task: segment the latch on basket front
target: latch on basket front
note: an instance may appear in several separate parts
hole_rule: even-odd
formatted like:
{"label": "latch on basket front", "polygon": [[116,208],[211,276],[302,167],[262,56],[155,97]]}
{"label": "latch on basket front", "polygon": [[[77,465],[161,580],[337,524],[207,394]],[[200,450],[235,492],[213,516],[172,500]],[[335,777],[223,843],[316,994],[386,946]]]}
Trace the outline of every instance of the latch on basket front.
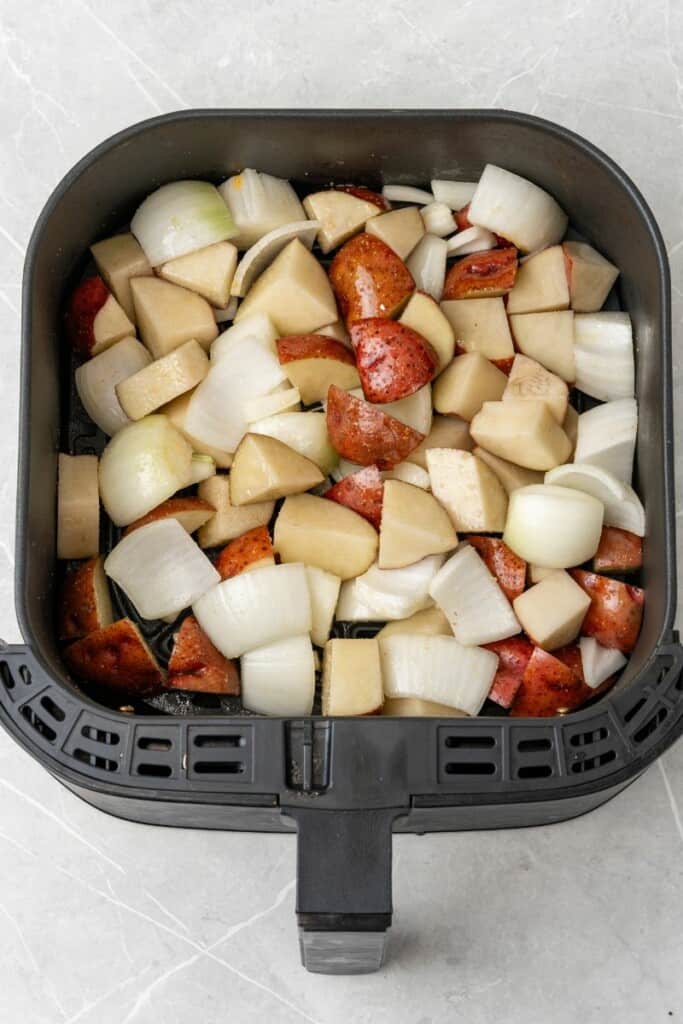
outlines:
{"label": "latch on basket front", "polygon": [[316,721],[309,718],[301,721],[289,722],[287,726],[287,784],[290,789],[303,793],[320,793],[328,788],[330,775],[329,766],[331,726],[329,721]]}

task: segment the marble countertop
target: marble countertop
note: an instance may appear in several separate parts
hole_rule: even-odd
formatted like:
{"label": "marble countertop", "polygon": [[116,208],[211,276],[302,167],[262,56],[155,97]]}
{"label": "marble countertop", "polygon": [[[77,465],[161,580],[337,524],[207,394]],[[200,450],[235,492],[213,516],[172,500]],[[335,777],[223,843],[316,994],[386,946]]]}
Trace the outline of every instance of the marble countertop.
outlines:
{"label": "marble countertop", "polygon": [[[565,1024],[580,1021],[658,1024],[683,1017],[683,744],[671,750],[619,798],[582,819],[545,829],[395,838],[394,916],[387,966],[377,975],[352,978],[311,977],[299,965],[294,915],[295,841],[293,837],[153,829],[105,817],[71,795],[0,733],[0,1021],[30,1024],[204,1024],[262,1022],[465,1024]],[[683,284],[683,5],[672,0],[544,0],[434,0],[430,3],[286,0],[217,4],[204,0],[34,1],[1,0],[0,5],[0,338],[0,637],[19,641],[12,603],[19,315],[23,256],[32,225],[49,192],[70,166],[96,143],[128,124],[166,111],[189,106],[502,107],[536,113],[579,131],[614,157],[638,183],[659,219],[669,250],[674,282],[675,387],[682,400]]]}

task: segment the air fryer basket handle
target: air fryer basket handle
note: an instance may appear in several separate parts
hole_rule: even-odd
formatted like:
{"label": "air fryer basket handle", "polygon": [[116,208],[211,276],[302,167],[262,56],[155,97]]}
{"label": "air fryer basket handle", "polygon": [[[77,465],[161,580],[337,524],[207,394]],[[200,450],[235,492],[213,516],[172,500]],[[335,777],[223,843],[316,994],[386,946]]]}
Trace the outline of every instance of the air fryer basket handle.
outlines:
{"label": "air fryer basket handle", "polygon": [[298,830],[297,897],[301,960],[307,970],[317,973],[340,974],[370,973],[379,969],[383,962],[387,928],[391,925],[392,908],[391,885],[392,850],[392,825],[400,810],[394,809],[328,811],[313,807],[287,808],[287,814],[296,820]]}

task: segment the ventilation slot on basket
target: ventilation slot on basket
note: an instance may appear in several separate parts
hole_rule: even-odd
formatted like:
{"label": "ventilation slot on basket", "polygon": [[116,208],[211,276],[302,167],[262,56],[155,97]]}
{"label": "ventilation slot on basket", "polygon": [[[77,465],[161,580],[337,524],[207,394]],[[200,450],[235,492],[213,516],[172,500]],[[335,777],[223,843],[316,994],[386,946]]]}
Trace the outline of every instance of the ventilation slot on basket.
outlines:
{"label": "ventilation slot on basket", "polygon": [[166,752],[172,750],[172,740],[165,738],[142,737],[138,739],[137,744],[138,748],[142,750],[148,750],[160,752]]}
{"label": "ventilation slot on basket", "polygon": [[574,762],[571,766],[572,773],[577,774],[596,770],[612,762],[616,759],[617,755],[615,750],[608,750],[598,756],[587,758]]}
{"label": "ventilation slot on basket", "polygon": [[541,752],[550,750],[552,748],[552,744],[550,740],[546,738],[537,738],[533,739],[522,740],[518,742],[517,747],[518,752],[523,753]]}
{"label": "ventilation slot on basket", "polygon": [[668,715],[668,709],[665,707],[660,707],[658,711],[648,719],[644,725],[634,733],[633,740],[636,744],[640,744],[648,737],[657,730],[660,725],[665,721]]}
{"label": "ventilation slot on basket", "polygon": [[194,772],[200,775],[227,775],[244,774],[245,768],[243,762],[239,761],[202,761],[194,763]]}
{"label": "ventilation slot on basket", "polygon": [[41,705],[50,716],[56,721],[61,723],[65,718],[65,712],[48,696],[43,696],[40,701]]}
{"label": "ventilation slot on basket", "polygon": [[31,673],[26,665],[21,665],[19,668],[19,674],[25,686],[31,685],[32,681],[32,677]]}
{"label": "ventilation slot on basket", "polygon": [[245,746],[245,739],[243,736],[227,735],[199,735],[195,737],[194,743],[195,747],[202,748],[235,748]]}
{"label": "ventilation slot on basket", "polygon": [[172,774],[172,769],[169,764],[141,763],[137,767],[137,774],[141,776],[169,778]]}
{"label": "ventilation slot on basket", "polygon": [[113,746],[118,745],[120,741],[120,736],[116,733],[107,731],[88,725],[84,725],[81,730],[81,735],[86,739],[95,742]]}
{"label": "ventilation slot on basket", "polygon": [[21,709],[21,713],[24,718],[31,726],[34,730],[51,743],[55,741],[57,735],[55,730],[50,726],[37,714],[33,708],[27,705]]}
{"label": "ventilation slot on basket", "polygon": [[496,770],[496,765],[491,762],[448,762],[445,766],[446,773],[450,775],[472,775],[487,776],[495,774]]}
{"label": "ventilation slot on basket", "polygon": [[489,749],[495,747],[495,738],[492,736],[479,736],[454,735],[446,737],[445,744],[449,748],[472,749]]}
{"label": "ventilation slot on basket", "polygon": [[10,693],[15,689],[15,682],[8,664],[5,660],[0,663],[0,677],[5,688]]}
{"label": "ventilation slot on basket", "polygon": [[647,698],[643,696],[626,712],[624,714],[624,722],[628,723],[634,718],[643,707],[645,705]]}
{"label": "ventilation slot on basket", "polygon": [[95,754],[80,748],[75,748],[72,755],[80,762],[87,764],[91,767],[108,772],[113,772],[117,771],[118,766],[116,761]]}
{"label": "ventilation slot on basket", "polygon": [[578,733],[571,736],[570,740],[571,746],[580,747],[599,742],[607,738],[609,734],[608,729],[604,727],[601,727],[591,732]]}
{"label": "ventilation slot on basket", "polygon": [[253,780],[254,731],[252,726],[237,727],[231,726],[222,731],[218,726],[189,726],[188,730],[188,749],[186,766],[188,778],[201,779],[203,783],[212,779],[228,786],[228,778],[241,785]]}
{"label": "ventilation slot on basket", "polygon": [[517,775],[518,779],[529,779],[533,778],[537,779],[550,777],[553,773],[553,769],[551,765],[547,764],[531,764],[529,765],[523,765],[518,768]]}

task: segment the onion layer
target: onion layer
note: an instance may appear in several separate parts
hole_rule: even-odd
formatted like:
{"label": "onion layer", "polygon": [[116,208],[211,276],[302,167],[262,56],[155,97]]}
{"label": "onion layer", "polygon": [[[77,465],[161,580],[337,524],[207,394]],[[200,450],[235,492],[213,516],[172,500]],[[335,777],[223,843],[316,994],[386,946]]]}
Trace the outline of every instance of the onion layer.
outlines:
{"label": "onion layer", "polygon": [[496,247],[497,243],[495,235],[486,229],[479,227],[470,227],[451,236],[447,241],[447,256],[461,256],[490,250]]}
{"label": "onion layer", "polygon": [[559,569],[578,566],[592,558],[598,548],[603,522],[604,508],[602,502],[587,493],[562,486],[543,484],[519,488],[510,494],[507,518],[503,540],[518,556],[537,567]]}
{"label": "onion layer", "polygon": [[433,179],[431,183],[432,192],[435,200],[440,203],[445,203],[452,211],[460,211],[470,202],[477,188],[477,182],[452,181]]}
{"label": "onion layer", "polygon": [[287,180],[246,168],[243,172],[230,178],[219,187],[220,194],[228,205],[238,230],[234,243],[241,249],[248,249],[268,233],[281,226],[306,220],[306,215],[302,205],[290,183]]}
{"label": "onion layer", "polygon": [[131,223],[131,230],[143,249],[149,262],[153,267],[220,241],[231,239],[237,232],[230,210],[216,188],[208,182],[184,180],[162,186],[145,199],[136,212]]}
{"label": "onion layer", "polygon": [[406,264],[415,281],[417,289],[428,293],[438,302],[441,298],[443,291],[446,268],[447,244],[445,240],[430,234],[425,234],[410,255]]}
{"label": "onion layer", "polygon": [[592,495],[603,503],[605,509],[604,516],[604,525],[618,527],[642,537],[645,533],[645,513],[642,503],[633,488],[621,481],[609,471],[590,464],[566,464],[549,471],[545,476],[545,483],[573,489]]}
{"label": "onion layer", "polygon": [[466,646],[476,646],[508,638],[521,631],[521,627],[511,606],[497,582],[473,547],[463,544],[445,564],[432,582],[429,592],[448,620],[456,639]]}
{"label": "onion layer", "polygon": [[629,315],[621,312],[600,312],[587,314],[576,314],[574,318],[574,346],[576,373],[576,387],[590,396],[605,401],[634,397],[635,390],[635,373],[632,328]]}
{"label": "onion layer", "polygon": [[597,688],[611,676],[622,669],[627,662],[627,658],[617,649],[610,649],[603,647],[592,637],[581,637],[579,641],[583,673],[586,684],[592,688]]}
{"label": "onion layer", "polygon": [[453,637],[418,635],[392,635],[379,639],[385,695],[391,698],[418,698],[460,709],[470,715],[478,715],[488,694],[497,670],[498,658],[493,652],[474,646],[463,646]]}
{"label": "onion layer", "polygon": [[382,190],[382,195],[390,202],[399,202],[420,205],[426,205],[434,201],[434,196],[429,192],[412,186],[394,185],[385,185]]}
{"label": "onion layer", "polygon": [[404,568],[384,570],[378,568],[376,562],[364,574],[342,584],[336,618],[346,621],[382,621],[402,619],[430,606],[429,587],[444,560],[444,555],[431,555]]}
{"label": "onion layer", "polygon": [[630,484],[631,480],[638,424],[638,412],[636,400],[631,397],[605,403],[579,415],[577,439],[574,459],[575,463],[587,463],[599,466],[613,473],[618,479]]}
{"label": "onion layer", "polygon": [[423,220],[425,231],[438,237],[444,237],[453,233],[455,224],[451,210],[446,204],[438,202],[433,202],[423,207],[420,212]]}
{"label": "onion layer", "polygon": [[116,385],[141,370],[152,362],[152,357],[144,346],[133,337],[123,339],[81,365],[75,370],[75,383],[78,394],[87,414],[105,434],[112,436],[124,426],[131,422],[121,407],[116,392]]}
{"label": "onion layer", "polygon": [[315,669],[313,648],[308,634],[284,639],[255,649],[243,655],[241,659],[241,691],[243,707],[260,714],[291,717],[311,714],[315,690]]}
{"label": "onion layer", "polygon": [[538,186],[518,175],[489,163],[484,170],[470,204],[468,218],[471,224],[483,227],[503,237],[524,252],[532,252],[560,242],[566,230],[568,218],[554,199]]}
{"label": "onion layer", "polygon": [[122,539],[114,548],[104,562],[104,570],[123,590],[143,618],[150,619],[174,617],[220,581],[220,576],[209,560],[176,519],[169,517],[152,522],[135,530]]}

